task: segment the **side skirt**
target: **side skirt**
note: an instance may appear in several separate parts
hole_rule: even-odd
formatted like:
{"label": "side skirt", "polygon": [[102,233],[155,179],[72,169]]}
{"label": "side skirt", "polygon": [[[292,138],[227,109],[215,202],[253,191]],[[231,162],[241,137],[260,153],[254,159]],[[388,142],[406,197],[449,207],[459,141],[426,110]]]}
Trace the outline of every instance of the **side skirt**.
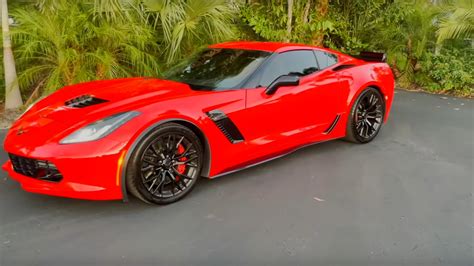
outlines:
{"label": "side skirt", "polygon": [[302,145],[295,148],[292,148],[285,151],[277,154],[269,158],[263,159],[259,161],[242,166],[235,169],[229,170],[211,177],[208,178],[210,179],[214,179],[223,176],[231,174],[237,172],[268,162],[285,156],[295,152],[301,149],[315,145],[333,140],[342,138],[344,136],[339,136],[341,137],[337,137],[326,140],[313,142],[314,143],[306,144]]}

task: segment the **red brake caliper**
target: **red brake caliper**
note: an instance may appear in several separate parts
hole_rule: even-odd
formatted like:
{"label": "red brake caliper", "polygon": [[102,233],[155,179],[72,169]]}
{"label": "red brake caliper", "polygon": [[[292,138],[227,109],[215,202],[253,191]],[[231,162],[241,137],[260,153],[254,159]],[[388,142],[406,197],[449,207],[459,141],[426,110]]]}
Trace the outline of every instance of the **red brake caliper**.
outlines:
{"label": "red brake caliper", "polygon": [[[183,164],[179,165],[178,165],[176,170],[181,174],[185,174],[184,173],[186,169],[186,166]],[[180,144],[177,151],[178,155],[182,155],[185,151],[184,145]],[[183,157],[178,160],[182,162],[187,160],[187,158],[185,157]],[[179,176],[176,176],[177,181],[181,180]]]}

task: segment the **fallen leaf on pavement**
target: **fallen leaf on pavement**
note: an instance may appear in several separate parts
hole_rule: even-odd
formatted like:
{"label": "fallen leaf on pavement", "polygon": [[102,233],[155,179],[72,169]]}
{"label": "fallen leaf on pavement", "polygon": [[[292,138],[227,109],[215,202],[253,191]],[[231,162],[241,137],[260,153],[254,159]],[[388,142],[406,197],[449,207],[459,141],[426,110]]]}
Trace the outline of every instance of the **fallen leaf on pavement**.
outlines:
{"label": "fallen leaf on pavement", "polygon": [[317,197],[313,197],[313,199],[319,202],[324,202],[325,200]]}

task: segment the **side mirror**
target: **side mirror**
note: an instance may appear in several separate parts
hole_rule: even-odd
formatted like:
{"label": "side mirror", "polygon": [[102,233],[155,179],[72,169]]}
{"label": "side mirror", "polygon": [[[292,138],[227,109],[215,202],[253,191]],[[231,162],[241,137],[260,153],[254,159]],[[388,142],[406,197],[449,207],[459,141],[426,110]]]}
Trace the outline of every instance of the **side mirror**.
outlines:
{"label": "side mirror", "polygon": [[279,87],[288,86],[295,86],[299,85],[299,80],[300,80],[299,76],[293,75],[282,75],[276,79],[269,85],[265,91],[266,95],[271,95],[275,93],[278,89]]}

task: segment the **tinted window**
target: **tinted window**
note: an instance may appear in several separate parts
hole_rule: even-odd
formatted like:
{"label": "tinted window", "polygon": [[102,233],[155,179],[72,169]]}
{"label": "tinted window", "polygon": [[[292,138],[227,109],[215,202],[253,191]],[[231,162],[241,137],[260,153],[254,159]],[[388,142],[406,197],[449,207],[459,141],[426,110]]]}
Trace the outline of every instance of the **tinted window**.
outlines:
{"label": "tinted window", "polygon": [[247,50],[227,49],[207,49],[197,55],[190,60],[176,67],[163,76],[168,79],[189,84],[193,89],[210,90],[216,90],[236,88],[244,82],[270,54],[269,52]]}
{"label": "tinted window", "polygon": [[261,78],[260,85],[266,87],[277,78],[282,75],[295,75],[302,76],[310,74],[318,70],[316,60],[312,51],[308,50],[301,50],[297,51],[286,52],[279,54],[266,66]]}
{"label": "tinted window", "polygon": [[324,69],[332,65],[336,64],[338,60],[336,55],[326,52],[316,50],[314,51],[319,65],[320,69]]}

